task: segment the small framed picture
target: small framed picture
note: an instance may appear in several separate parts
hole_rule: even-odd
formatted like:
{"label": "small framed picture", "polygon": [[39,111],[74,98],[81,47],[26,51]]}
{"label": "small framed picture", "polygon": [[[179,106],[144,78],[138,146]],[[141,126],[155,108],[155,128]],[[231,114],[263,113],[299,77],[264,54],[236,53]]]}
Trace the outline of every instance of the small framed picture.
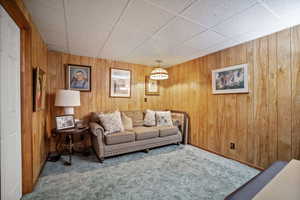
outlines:
{"label": "small framed picture", "polygon": [[73,90],[84,91],[91,91],[91,66],[78,65],[72,64],[67,64],[66,67],[66,83],[67,89]]}
{"label": "small framed picture", "polygon": [[110,97],[129,98],[131,97],[131,70],[125,69],[110,68]]}
{"label": "small framed picture", "polygon": [[148,95],[159,95],[159,81],[157,80],[153,80],[149,78],[151,77],[147,76],[145,78],[145,94]]}
{"label": "small framed picture", "polygon": [[60,116],[56,116],[56,126],[57,130],[61,130],[75,128],[75,124],[74,117],[73,115],[62,115]]}

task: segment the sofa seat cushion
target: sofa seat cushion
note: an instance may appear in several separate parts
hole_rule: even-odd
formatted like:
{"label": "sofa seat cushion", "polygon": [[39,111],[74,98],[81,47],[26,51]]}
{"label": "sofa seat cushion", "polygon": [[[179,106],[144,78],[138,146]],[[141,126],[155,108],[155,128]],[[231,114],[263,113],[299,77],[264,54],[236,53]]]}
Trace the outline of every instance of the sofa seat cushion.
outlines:
{"label": "sofa seat cushion", "polygon": [[162,126],[164,127],[159,127],[159,136],[161,137],[165,137],[173,135],[176,135],[178,132],[178,128],[175,126]]}
{"label": "sofa seat cushion", "polygon": [[112,133],[105,135],[105,140],[107,145],[110,145],[124,143],[131,142],[135,141],[135,136],[134,132],[127,131],[123,131],[123,132]]}
{"label": "sofa seat cushion", "polygon": [[142,140],[158,137],[159,135],[159,130],[155,127],[135,127],[134,130],[136,136],[136,140]]}

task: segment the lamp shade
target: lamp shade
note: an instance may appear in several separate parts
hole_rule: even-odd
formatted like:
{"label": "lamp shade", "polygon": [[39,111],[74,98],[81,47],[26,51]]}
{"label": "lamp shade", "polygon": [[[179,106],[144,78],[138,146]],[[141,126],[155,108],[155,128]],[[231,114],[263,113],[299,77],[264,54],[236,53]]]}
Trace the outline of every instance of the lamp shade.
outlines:
{"label": "lamp shade", "polygon": [[154,68],[151,73],[150,75],[150,79],[155,80],[165,80],[169,78],[169,76],[167,70],[164,69],[160,67],[160,64],[163,62],[160,60],[156,60],[157,64],[158,62],[158,67]]}
{"label": "lamp shade", "polygon": [[80,106],[80,91],[66,90],[61,89],[56,92],[55,105],[55,106],[62,107],[71,107]]}
{"label": "lamp shade", "polygon": [[151,72],[150,77],[150,79],[155,80],[164,80],[168,79],[169,75],[168,77],[168,73],[165,69],[161,68],[156,68]]}

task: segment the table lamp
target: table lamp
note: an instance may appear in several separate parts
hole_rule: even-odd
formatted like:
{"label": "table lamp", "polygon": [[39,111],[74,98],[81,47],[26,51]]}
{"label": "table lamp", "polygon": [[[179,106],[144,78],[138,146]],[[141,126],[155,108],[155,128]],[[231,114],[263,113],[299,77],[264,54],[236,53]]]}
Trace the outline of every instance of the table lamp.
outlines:
{"label": "table lamp", "polygon": [[66,115],[74,115],[74,107],[79,106],[80,106],[80,93],[79,91],[67,90],[61,89],[56,92],[55,105],[55,106],[60,107],[64,107],[64,111]]}

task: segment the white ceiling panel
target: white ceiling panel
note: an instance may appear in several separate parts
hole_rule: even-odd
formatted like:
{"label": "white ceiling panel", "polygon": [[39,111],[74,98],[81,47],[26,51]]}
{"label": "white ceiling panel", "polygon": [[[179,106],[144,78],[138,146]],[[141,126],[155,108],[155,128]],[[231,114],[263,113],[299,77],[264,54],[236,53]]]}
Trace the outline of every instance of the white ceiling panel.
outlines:
{"label": "white ceiling panel", "polygon": [[151,36],[147,34],[147,33],[139,31],[138,29],[127,29],[125,25],[124,24],[117,27],[106,44],[100,55],[101,58],[105,58],[109,59],[121,57],[125,57],[131,53],[136,47],[148,38]]}
{"label": "white ceiling panel", "polygon": [[177,13],[181,11],[195,1],[196,0],[147,0],[158,6],[164,9],[172,12]]}
{"label": "white ceiling panel", "polygon": [[23,0],[32,16],[33,20],[50,50],[54,50],[79,55],[104,58],[148,65],[155,65],[155,59],[162,59],[167,67],[172,65],[211,53],[251,40],[276,32],[293,25],[300,24],[300,0],[87,0]]}
{"label": "white ceiling panel", "polygon": [[53,51],[68,52],[67,47],[62,45],[47,44],[48,50]]}
{"label": "white ceiling panel", "polygon": [[235,41],[237,40],[228,39],[228,40],[220,42],[208,48],[203,50],[202,53],[206,55],[219,51],[221,49],[225,49],[236,45],[240,43],[241,42]]}
{"label": "white ceiling panel", "polygon": [[283,26],[275,16],[260,4],[256,4],[256,5],[252,7],[246,11],[227,21],[213,28],[216,31],[225,35],[229,37],[234,37],[238,35],[245,34],[252,32],[259,32],[261,37],[262,32],[265,35],[280,30]]}
{"label": "white ceiling panel", "polygon": [[[63,0],[53,0],[49,1],[39,0],[25,0],[24,2],[26,6],[29,10],[35,12],[31,12],[32,17],[36,25],[44,40],[47,44],[51,44],[55,46],[60,47],[67,48],[66,31],[66,26],[64,18]],[[54,49],[57,50],[63,51],[60,49]]]}
{"label": "white ceiling panel", "polygon": [[164,43],[166,45],[173,46],[175,45],[183,42],[197,34],[205,31],[207,29],[206,28],[200,25],[196,24],[193,23],[184,19],[184,18],[179,17],[174,20],[164,29],[158,33],[155,37],[155,39],[160,41],[160,43]]}
{"label": "white ceiling panel", "polygon": [[121,57],[125,57],[131,53],[132,51],[149,38],[161,27],[169,21],[174,16],[161,10],[158,8],[144,1],[138,0],[134,0],[129,6],[124,15],[120,21],[118,26],[116,27],[111,36],[105,45],[100,55],[103,58]]}
{"label": "white ceiling panel", "polygon": [[300,1],[298,0],[260,0],[264,6],[266,6],[267,9],[269,9],[275,13],[275,15],[278,15],[281,22],[282,23],[287,27],[295,25],[300,23]]}
{"label": "white ceiling panel", "polygon": [[256,1],[252,0],[199,0],[197,4],[193,6],[186,10],[183,14],[184,16],[200,23],[208,27],[211,27],[236,14],[250,7],[256,3]]}
{"label": "white ceiling panel", "polygon": [[113,26],[116,22],[127,2],[127,0],[100,1],[98,0],[89,0],[89,4],[85,1],[79,0],[65,0],[68,34],[70,53],[83,53],[95,57],[97,56],[101,48],[104,44]]}
{"label": "white ceiling panel", "polygon": [[127,29],[131,29],[136,30],[150,34],[154,33],[156,31],[174,16],[175,15],[173,15],[162,10],[156,7],[145,1],[141,0],[133,0],[133,1],[129,6],[123,18],[121,19],[120,24],[121,25]]}
{"label": "white ceiling panel", "polygon": [[184,43],[186,44],[186,45],[200,50],[205,49],[214,45],[221,42],[228,40],[228,39],[219,34],[209,30],[198,35],[190,40]]}

